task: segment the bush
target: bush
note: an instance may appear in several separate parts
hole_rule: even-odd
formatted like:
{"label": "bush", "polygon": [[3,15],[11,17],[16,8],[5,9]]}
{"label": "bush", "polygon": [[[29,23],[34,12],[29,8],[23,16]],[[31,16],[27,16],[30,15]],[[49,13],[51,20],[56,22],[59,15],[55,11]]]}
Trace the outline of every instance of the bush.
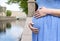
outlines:
{"label": "bush", "polygon": [[11,16],[12,12],[9,10],[6,11],[6,16]]}

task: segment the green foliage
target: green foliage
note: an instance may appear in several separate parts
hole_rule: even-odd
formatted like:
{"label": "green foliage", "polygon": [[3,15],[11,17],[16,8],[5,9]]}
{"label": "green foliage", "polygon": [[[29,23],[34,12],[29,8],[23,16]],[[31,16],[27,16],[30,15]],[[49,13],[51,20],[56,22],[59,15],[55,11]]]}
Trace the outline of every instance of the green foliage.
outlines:
{"label": "green foliage", "polygon": [[6,16],[11,16],[12,12],[9,10],[6,11]]}
{"label": "green foliage", "polygon": [[4,11],[3,10],[1,6],[0,7],[0,12]]}
{"label": "green foliage", "polygon": [[7,4],[8,2],[8,4],[17,3],[20,7],[21,8],[23,9],[23,13],[24,11],[27,15],[28,13],[28,5],[27,1],[29,0],[8,0]]}
{"label": "green foliage", "polygon": [[28,13],[28,8],[27,4],[28,6],[27,1],[21,1],[21,3],[19,3],[20,8],[24,9],[23,10],[23,13],[24,11],[27,15]]}

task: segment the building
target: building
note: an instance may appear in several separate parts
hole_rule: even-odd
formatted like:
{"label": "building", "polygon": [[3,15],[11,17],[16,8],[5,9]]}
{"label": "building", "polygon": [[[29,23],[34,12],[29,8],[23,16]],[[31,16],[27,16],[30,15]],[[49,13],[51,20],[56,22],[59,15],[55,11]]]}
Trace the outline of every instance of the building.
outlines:
{"label": "building", "polygon": [[0,6],[0,16],[7,16],[5,15],[6,7],[4,7]]}
{"label": "building", "polygon": [[18,11],[12,11],[12,15],[11,16],[18,18],[26,18],[26,14],[24,12]]}

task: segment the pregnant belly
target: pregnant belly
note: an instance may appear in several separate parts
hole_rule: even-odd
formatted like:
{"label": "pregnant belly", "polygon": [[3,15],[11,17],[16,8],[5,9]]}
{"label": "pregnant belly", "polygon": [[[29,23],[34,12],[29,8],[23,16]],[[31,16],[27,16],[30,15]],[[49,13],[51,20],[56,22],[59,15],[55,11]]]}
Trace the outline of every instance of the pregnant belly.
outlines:
{"label": "pregnant belly", "polygon": [[42,24],[43,26],[44,17],[42,18],[38,18],[38,19],[34,17],[32,19],[33,24],[34,23],[33,27],[37,28],[41,28]]}
{"label": "pregnant belly", "polygon": [[47,15],[47,16],[39,18],[38,19],[34,17],[32,19],[33,24],[34,23],[33,27],[35,27],[39,29],[45,27],[51,28],[53,26],[57,25],[58,21],[59,23],[60,21],[59,22],[60,18],[55,16],[49,15]]}

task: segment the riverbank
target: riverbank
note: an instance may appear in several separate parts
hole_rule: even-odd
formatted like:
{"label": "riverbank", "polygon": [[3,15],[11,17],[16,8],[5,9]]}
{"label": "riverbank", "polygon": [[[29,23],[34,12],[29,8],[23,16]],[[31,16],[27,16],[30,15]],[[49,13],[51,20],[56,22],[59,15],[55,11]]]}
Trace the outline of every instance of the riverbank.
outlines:
{"label": "riverbank", "polygon": [[[26,19],[22,18],[21,19],[16,21],[16,24],[22,26],[24,30],[23,30],[23,33],[22,33],[22,40],[21,41],[32,41],[32,37],[31,37],[31,30],[29,29],[28,24],[29,22],[31,22],[32,17],[26,17]],[[11,17],[0,17],[0,23],[2,21],[2,23],[7,22],[9,20],[10,21],[11,19],[14,19],[15,20],[16,18],[15,19]],[[24,20],[23,20],[24,19]],[[3,21],[2,20],[3,20]],[[19,22],[18,21],[19,21]],[[15,23],[14,24],[15,24]]]}
{"label": "riverbank", "polygon": [[16,17],[4,16],[0,16],[0,21],[7,21],[12,20],[16,20]]}

